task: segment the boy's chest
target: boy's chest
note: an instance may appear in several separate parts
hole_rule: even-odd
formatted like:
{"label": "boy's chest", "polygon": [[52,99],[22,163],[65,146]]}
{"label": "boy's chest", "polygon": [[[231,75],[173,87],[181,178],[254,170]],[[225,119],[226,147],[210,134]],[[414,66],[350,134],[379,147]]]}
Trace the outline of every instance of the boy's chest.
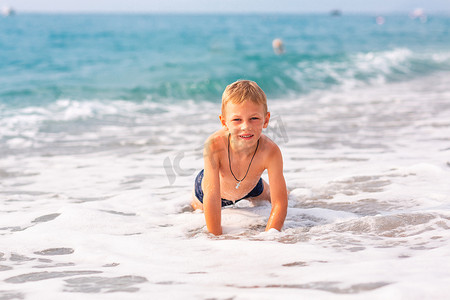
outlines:
{"label": "boy's chest", "polygon": [[264,170],[263,164],[256,162],[256,155],[254,161],[250,164],[240,163],[226,160],[221,162],[219,170],[221,191],[221,197],[225,199],[232,200],[240,199],[249,193],[257,184]]}

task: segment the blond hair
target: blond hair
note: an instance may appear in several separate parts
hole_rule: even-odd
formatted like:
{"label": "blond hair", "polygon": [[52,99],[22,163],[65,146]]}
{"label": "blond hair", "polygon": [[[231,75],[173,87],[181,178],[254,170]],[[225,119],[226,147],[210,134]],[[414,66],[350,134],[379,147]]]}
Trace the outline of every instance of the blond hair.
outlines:
{"label": "blond hair", "polygon": [[230,102],[235,104],[239,104],[249,100],[254,103],[263,105],[264,114],[266,114],[268,110],[267,105],[267,101],[266,96],[263,90],[258,86],[256,82],[248,80],[239,80],[227,86],[222,96],[222,115],[226,114],[225,113],[225,108],[226,104]]}

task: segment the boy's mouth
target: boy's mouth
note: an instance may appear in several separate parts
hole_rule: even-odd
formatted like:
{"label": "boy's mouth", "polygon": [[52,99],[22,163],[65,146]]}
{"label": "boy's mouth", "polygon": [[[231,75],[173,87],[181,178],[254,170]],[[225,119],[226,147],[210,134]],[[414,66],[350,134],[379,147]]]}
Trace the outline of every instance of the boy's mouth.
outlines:
{"label": "boy's mouth", "polygon": [[239,135],[239,137],[245,140],[251,139],[254,135],[252,134],[245,134],[243,135]]}

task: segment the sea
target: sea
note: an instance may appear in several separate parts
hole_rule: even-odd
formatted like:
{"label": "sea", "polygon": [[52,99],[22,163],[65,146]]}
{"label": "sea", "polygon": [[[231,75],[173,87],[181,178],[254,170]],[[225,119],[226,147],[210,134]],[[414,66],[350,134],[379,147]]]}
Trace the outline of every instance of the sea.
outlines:
{"label": "sea", "polygon": [[[415,16],[404,14],[380,15],[272,14],[29,14],[0,18],[0,299],[121,299],[449,299],[450,285],[450,15],[442,14]],[[192,210],[190,203],[195,175],[203,168],[202,147],[206,138],[221,126],[219,121],[221,94],[227,85],[239,79],[255,80],[266,93],[272,120],[264,133],[279,145],[284,159],[284,174],[289,192],[289,210],[281,233],[264,233],[271,208],[269,201],[257,205],[245,200],[222,210],[223,235],[215,237],[207,232],[203,212]],[[272,48],[274,39],[281,39],[284,51]]]}

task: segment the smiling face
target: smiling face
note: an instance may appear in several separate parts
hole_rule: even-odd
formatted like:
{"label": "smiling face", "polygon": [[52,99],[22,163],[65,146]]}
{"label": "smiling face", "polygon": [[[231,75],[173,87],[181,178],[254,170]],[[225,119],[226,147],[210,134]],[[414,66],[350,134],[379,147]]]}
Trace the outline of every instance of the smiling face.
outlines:
{"label": "smiling face", "polygon": [[270,116],[270,112],[265,112],[264,106],[258,103],[251,101],[245,101],[241,103],[236,103],[228,102],[225,106],[223,113],[220,117],[221,122],[225,129],[230,132],[232,141],[239,146],[242,145],[250,146],[256,143],[260,137],[263,128],[267,128]]}

